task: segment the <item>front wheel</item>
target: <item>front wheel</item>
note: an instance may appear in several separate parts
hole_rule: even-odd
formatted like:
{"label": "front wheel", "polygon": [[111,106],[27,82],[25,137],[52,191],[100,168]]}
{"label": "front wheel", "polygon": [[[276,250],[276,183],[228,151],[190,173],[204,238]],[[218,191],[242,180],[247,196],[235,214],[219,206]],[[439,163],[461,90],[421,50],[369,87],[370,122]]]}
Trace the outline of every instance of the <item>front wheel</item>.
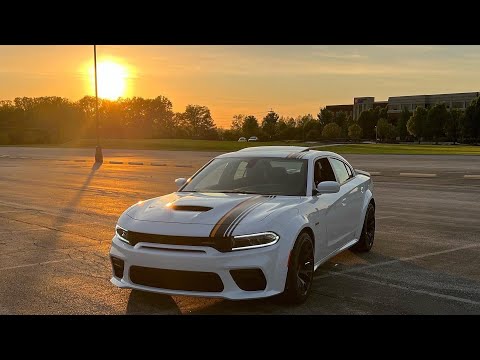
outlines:
{"label": "front wheel", "polygon": [[282,295],[282,299],[285,303],[294,304],[300,304],[304,302],[310,293],[313,280],[314,266],[314,252],[313,241],[311,237],[308,233],[304,232],[299,235],[290,256],[289,266],[287,276],[284,293]]}
{"label": "front wheel", "polygon": [[352,247],[352,251],[361,252],[368,252],[372,247],[374,242],[375,230],[375,208],[371,202],[367,209],[363,226],[361,236],[358,242]]}

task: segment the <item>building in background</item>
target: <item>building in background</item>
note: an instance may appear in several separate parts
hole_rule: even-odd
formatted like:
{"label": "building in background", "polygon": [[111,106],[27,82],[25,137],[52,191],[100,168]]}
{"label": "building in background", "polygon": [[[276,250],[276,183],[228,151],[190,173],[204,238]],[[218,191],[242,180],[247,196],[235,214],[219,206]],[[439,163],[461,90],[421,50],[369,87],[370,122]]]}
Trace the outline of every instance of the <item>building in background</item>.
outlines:
{"label": "building in background", "polygon": [[418,107],[422,107],[429,108],[438,103],[445,103],[448,110],[453,108],[463,110],[477,97],[480,95],[480,92],[469,92],[467,93],[459,93],[424,95],[403,96],[389,97],[387,101],[375,101],[374,97],[355,97],[353,104],[341,105],[327,105],[326,108],[334,113],[341,111],[347,112],[347,115],[351,115],[356,121],[362,112],[366,110],[378,107],[387,107],[389,117],[395,118],[399,116],[404,108],[412,112]]}

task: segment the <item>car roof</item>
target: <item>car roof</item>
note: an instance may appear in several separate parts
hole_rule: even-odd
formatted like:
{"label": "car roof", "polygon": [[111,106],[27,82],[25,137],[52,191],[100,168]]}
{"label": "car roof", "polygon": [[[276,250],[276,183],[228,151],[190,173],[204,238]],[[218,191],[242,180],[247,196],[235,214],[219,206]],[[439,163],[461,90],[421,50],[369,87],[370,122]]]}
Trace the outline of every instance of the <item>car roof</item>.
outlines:
{"label": "car roof", "polygon": [[299,158],[304,159],[315,158],[319,156],[334,156],[344,160],[341,156],[333,152],[316,150],[308,147],[292,146],[258,146],[254,147],[247,147],[237,151],[223,154],[218,156],[217,158],[232,157],[267,157],[290,158]]}

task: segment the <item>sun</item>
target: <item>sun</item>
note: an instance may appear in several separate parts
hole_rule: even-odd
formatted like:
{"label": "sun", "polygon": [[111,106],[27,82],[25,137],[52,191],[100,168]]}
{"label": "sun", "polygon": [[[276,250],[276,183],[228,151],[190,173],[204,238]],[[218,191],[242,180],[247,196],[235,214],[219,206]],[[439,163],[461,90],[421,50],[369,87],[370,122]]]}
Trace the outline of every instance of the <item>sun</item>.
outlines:
{"label": "sun", "polygon": [[106,60],[98,63],[97,64],[98,97],[111,100],[116,100],[120,97],[124,96],[126,91],[126,86],[128,75],[127,67],[115,61]]}

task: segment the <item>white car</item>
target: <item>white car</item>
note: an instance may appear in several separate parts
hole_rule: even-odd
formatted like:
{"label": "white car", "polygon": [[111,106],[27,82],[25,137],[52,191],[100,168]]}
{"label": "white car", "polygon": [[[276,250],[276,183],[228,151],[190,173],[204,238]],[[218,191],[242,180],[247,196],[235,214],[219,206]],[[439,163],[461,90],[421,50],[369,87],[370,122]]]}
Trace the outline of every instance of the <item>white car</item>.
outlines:
{"label": "white car", "polygon": [[358,251],[369,251],[373,245],[375,230],[375,205],[372,179],[368,173],[355,169],[341,156],[332,152],[318,151],[301,147],[279,146],[249,147],[248,148],[218,156],[207,163],[189,179],[181,178],[175,181],[179,188],[177,192],[137,203],[126,210],[119,218],[110,252],[113,269],[112,283],[119,287],[168,294],[243,299],[267,297],[282,293],[283,299],[291,303],[302,303],[310,293],[314,271],[323,263],[340,252],[351,247]]}
{"label": "white car", "polygon": [[238,142],[247,142],[247,139],[244,137],[240,137],[238,140]]}
{"label": "white car", "polygon": [[250,137],[248,140],[249,142],[254,141],[258,141],[258,137],[254,136]]}

